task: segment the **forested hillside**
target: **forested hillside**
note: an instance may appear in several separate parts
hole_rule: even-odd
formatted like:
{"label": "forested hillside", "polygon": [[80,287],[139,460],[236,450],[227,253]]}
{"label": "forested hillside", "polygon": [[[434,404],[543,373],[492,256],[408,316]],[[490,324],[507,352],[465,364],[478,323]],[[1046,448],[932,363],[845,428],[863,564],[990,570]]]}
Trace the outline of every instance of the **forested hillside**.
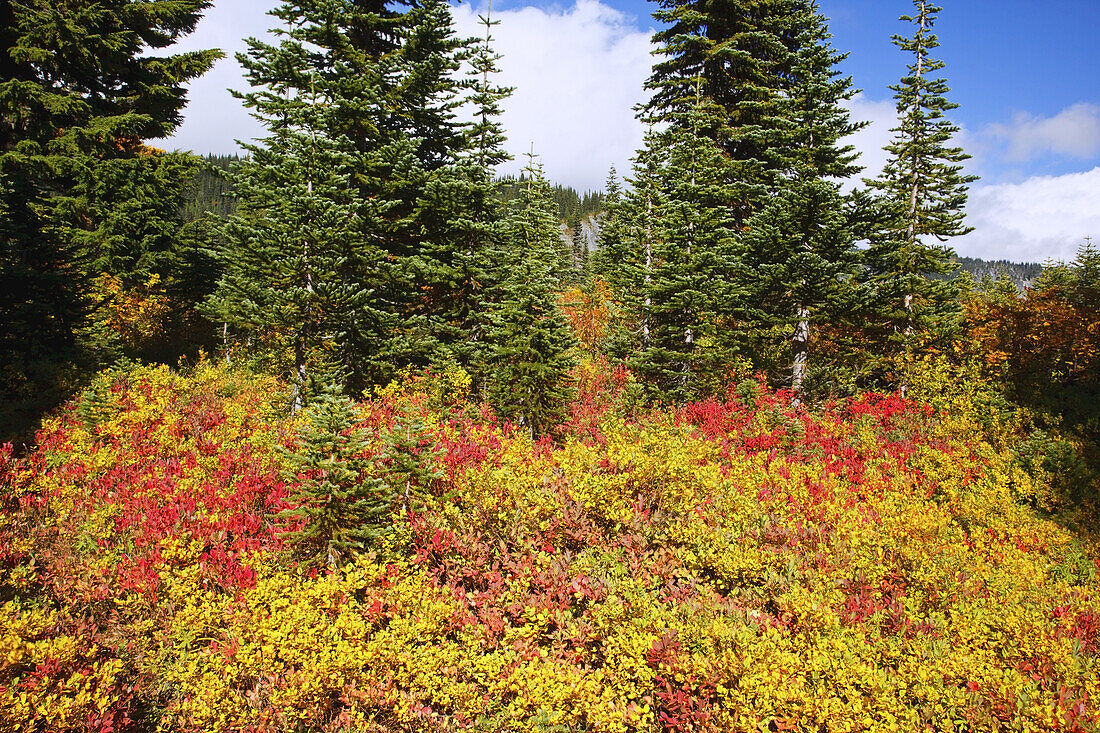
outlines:
{"label": "forested hillside", "polygon": [[1043,266],[1036,263],[1015,263],[1002,260],[996,260],[988,261],[977,258],[963,257],[956,257],[960,270],[968,273],[977,280],[988,278],[995,280],[1006,277],[1014,283],[1018,289],[1023,290],[1031,287],[1035,284],[1043,270]]}
{"label": "forested hillside", "polygon": [[942,9],[921,0],[888,31],[897,47],[896,122],[882,173],[863,181],[851,103],[856,91],[813,0],[663,0],[655,10],[655,61],[638,114],[650,130],[624,179],[612,170],[602,193],[552,185],[534,151],[516,179],[496,175],[508,156],[500,115],[507,101],[488,8],[478,38],[458,38],[447,1],[283,0],[271,13],[275,36],[248,39],[238,97],[266,131],[239,156],[199,158],[150,146],[180,126],[188,83],[210,70],[220,51],[175,52],[211,4],[205,0],[80,0],[0,4],[0,175],[0,390],[0,579],[0,733],[560,731],[1073,731],[1100,730],[1100,599],[1095,528],[1100,517],[1100,254],[1086,238],[1073,262],[1018,266],[957,258],[949,242],[964,234],[970,183],[935,29]]}

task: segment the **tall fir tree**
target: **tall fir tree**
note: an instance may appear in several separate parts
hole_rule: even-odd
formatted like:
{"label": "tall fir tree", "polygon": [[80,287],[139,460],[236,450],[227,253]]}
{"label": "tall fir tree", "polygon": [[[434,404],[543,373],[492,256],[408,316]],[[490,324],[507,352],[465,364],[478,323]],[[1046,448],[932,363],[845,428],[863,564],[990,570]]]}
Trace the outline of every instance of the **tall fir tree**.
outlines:
{"label": "tall fir tree", "polygon": [[532,437],[543,435],[563,418],[571,389],[570,371],[574,363],[571,351],[576,343],[558,304],[567,262],[551,188],[532,153],[524,172],[527,177],[517,200],[513,201],[506,223],[505,275],[490,314],[492,351],[490,359],[491,377],[489,388],[490,401],[502,415],[526,427]]}
{"label": "tall fir tree", "polygon": [[893,36],[895,45],[914,56],[907,73],[893,88],[900,120],[892,142],[886,148],[890,155],[882,175],[867,183],[877,197],[878,220],[874,224],[867,253],[868,280],[875,294],[877,331],[893,353],[909,354],[918,338],[934,338],[952,333],[959,313],[956,286],[948,276],[955,268],[952,250],[942,244],[950,238],[968,233],[963,214],[969,184],[977,178],[963,173],[962,163],[970,157],[961,148],[950,144],[958,129],[945,115],[958,106],[945,98],[949,89],[944,78],[934,76],[945,64],[929,55],[940,44],[932,29],[940,9],[926,0],[913,0],[916,12],[900,19],[915,25],[912,37]]}
{"label": "tall fir tree", "polygon": [[354,144],[345,136],[331,137],[331,115],[343,105],[363,100],[340,100],[326,82],[327,61],[310,46],[317,23],[338,21],[337,5],[287,2],[271,13],[288,25],[276,31],[280,41],[274,45],[251,39],[248,52],[237,55],[254,89],[239,96],[269,131],[260,145],[247,145],[251,157],[239,164],[232,176],[240,204],[225,228],[226,244],[221,256],[225,272],[210,305],[213,313],[247,337],[249,347],[278,370],[291,372],[297,386],[293,409],[301,408],[311,384],[346,379],[359,367],[356,360],[364,356],[350,345],[380,341],[383,314],[375,306],[371,278],[380,251],[367,237],[379,224],[364,217],[370,210],[360,204],[358,190],[352,184],[356,159]]}
{"label": "tall fir tree", "polygon": [[706,133],[725,112],[716,104],[702,96],[700,88],[695,107],[676,119],[676,123],[652,139],[661,151],[657,157],[664,162],[657,182],[660,193],[649,200],[639,201],[646,209],[636,212],[642,225],[638,232],[651,238],[643,263],[642,289],[644,314],[643,341],[630,362],[661,397],[678,402],[717,391],[729,354],[723,352],[724,332],[743,299],[739,292],[739,244],[735,236],[734,191],[726,177],[726,154]]}
{"label": "tall fir tree", "polygon": [[[853,147],[842,141],[865,125],[852,122],[844,104],[856,94],[850,77],[842,77],[837,68],[846,56],[832,50],[826,21],[813,0],[802,7],[798,43],[791,62],[791,93],[781,103],[789,165],[781,178],[775,196],[749,221],[746,242],[747,288],[756,326],[753,330],[757,342],[776,332],[789,343],[790,386],[800,400],[807,375],[813,326],[820,323],[840,320],[855,307],[856,291],[853,281],[859,260],[839,182],[859,172]],[[769,363],[766,349],[753,355],[758,367]]]}
{"label": "tall fir tree", "polygon": [[212,50],[163,55],[163,51],[194,30],[209,2],[202,0],[83,0],[65,3],[63,13],[55,3],[29,0],[0,3],[0,52],[4,74],[0,81],[0,195],[5,216],[0,221],[0,306],[6,317],[0,344],[2,402],[8,405],[58,389],[44,364],[74,359],[89,343],[88,329],[96,296],[92,292],[95,276],[107,274],[129,283],[146,281],[151,273],[167,279],[178,253],[179,203],[193,163],[184,155],[165,155],[142,144],[147,140],[169,136],[180,123],[186,100],[186,84],[207,71],[221,54]]}
{"label": "tall fir tree", "polygon": [[428,173],[412,214],[421,229],[418,240],[412,243],[399,267],[414,289],[405,321],[411,324],[408,357],[412,363],[445,360],[456,362],[471,373],[478,389],[484,383],[486,354],[485,333],[487,326],[483,303],[500,275],[491,264],[500,246],[502,213],[494,173],[495,167],[510,157],[503,147],[505,138],[499,119],[501,103],[513,90],[496,83],[499,57],[493,50],[491,6],[480,19],[485,32],[480,40],[452,38],[449,9],[444,2],[432,17],[447,24],[435,33],[450,40],[439,44],[437,54],[466,64],[467,76],[460,88],[450,77],[437,81],[440,99],[461,99],[473,121],[454,126],[451,136],[441,135],[440,154],[444,154],[445,164],[431,169],[432,161],[424,161]]}
{"label": "tall fir tree", "polygon": [[799,0],[658,0],[660,7],[653,17],[666,25],[653,36],[662,58],[655,66],[645,86],[653,93],[643,112],[651,120],[672,125],[685,124],[699,94],[722,113],[708,116],[705,126],[694,133],[713,140],[726,153],[722,161],[733,195],[734,216],[739,226],[759,207],[775,184],[776,175],[784,166],[783,132],[784,122],[783,100],[788,89],[792,51],[796,48],[800,27]]}
{"label": "tall fir tree", "polygon": [[622,306],[611,342],[612,355],[624,361],[641,349],[650,348],[652,332],[652,291],[654,260],[659,234],[657,212],[663,210],[666,194],[663,184],[668,166],[668,147],[662,143],[662,136],[651,128],[646,134],[643,145],[634,158],[629,186],[621,196],[616,189],[609,189],[614,200],[602,222],[596,273],[604,277]]}

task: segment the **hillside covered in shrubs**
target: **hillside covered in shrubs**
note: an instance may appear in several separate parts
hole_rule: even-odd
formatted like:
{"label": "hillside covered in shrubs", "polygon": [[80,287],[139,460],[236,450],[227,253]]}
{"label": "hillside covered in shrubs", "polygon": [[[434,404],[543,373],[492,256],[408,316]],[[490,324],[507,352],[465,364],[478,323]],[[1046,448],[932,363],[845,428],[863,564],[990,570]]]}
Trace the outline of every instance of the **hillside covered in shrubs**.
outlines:
{"label": "hillside covered in shrubs", "polygon": [[109,370],[38,433],[38,449],[23,458],[0,455],[0,730],[75,731],[514,731],[518,730],[669,731],[1086,731],[1098,724],[1100,605],[1095,564],[1079,538],[1039,511],[1058,502],[1047,473],[1020,454],[1012,420],[987,395],[931,359],[915,368],[910,398],[870,393],[805,409],[749,378],[719,398],[667,409],[642,407],[629,372],[582,365],[567,421],[538,442],[465,396],[468,379],[461,370],[407,377],[358,404],[334,394],[288,418],[288,385],[204,361],[179,374],[161,366]]}

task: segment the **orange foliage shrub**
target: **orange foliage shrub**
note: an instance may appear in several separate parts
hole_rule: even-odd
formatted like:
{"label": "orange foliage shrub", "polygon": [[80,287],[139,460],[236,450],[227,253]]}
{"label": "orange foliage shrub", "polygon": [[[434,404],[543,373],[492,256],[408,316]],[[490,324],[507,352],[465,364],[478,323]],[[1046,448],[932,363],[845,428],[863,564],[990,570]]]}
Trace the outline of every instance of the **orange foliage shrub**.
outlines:
{"label": "orange foliage shrub", "polygon": [[1087,731],[1100,725],[1100,596],[1095,567],[1074,536],[1017,501],[1035,488],[1013,454],[980,441],[960,400],[941,411],[894,396],[869,394],[809,412],[790,408],[790,395],[747,385],[728,398],[657,412],[624,407],[630,375],[590,375],[559,441],[532,442],[478,407],[441,398],[453,375],[393,387],[359,406],[377,476],[389,481],[384,437],[396,420],[414,416],[435,449],[418,452],[428,477],[419,509],[393,517],[392,532],[368,555],[333,572],[308,571],[287,562],[275,513],[294,502],[295,488],[282,469],[296,431],[270,405],[279,385],[203,364],[187,378],[156,368],[109,375],[39,433],[39,450],[21,462],[0,451],[4,499],[0,538],[0,730],[326,731],[760,731]]}

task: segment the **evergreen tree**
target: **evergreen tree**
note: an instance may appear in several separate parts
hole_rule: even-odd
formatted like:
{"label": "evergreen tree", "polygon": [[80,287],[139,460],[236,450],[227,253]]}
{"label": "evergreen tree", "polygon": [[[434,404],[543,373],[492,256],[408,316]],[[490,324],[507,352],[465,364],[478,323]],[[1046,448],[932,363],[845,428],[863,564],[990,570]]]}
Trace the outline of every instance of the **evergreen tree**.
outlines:
{"label": "evergreen tree", "polygon": [[737,288],[739,255],[735,234],[733,189],[724,175],[726,155],[705,133],[723,113],[720,107],[698,94],[696,106],[656,138],[659,160],[666,161],[658,176],[659,195],[638,202],[646,207],[636,213],[643,228],[639,232],[652,243],[646,250],[642,288],[644,309],[643,342],[631,363],[647,379],[658,394],[675,402],[695,398],[717,390],[728,355],[722,352],[723,332],[743,301]]}
{"label": "evergreen tree", "polygon": [[490,335],[493,346],[490,363],[492,377],[489,389],[490,400],[502,415],[526,427],[532,437],[543,434],[562,419],[570,395],[571,348],[575,345],[572,333],[556,302],[564,285],[562,278],[566,260],[550,187],[532,153],[525,171],[529,178],[520,198],[513,203],[507,222],[506,274],[490,316],[492,325]]}
{"label": "evergreen tree", "polygon": [[597,216],[597,238],[595,251],[591,258],[592,273],[602,278],[617,294],[625,293],[625,284],[622,280],[622,266],[631,250],[627,245],[623,219],[624,195],[615,167],[611,167],[605,185],[605,203],[603,211]]}
{"label": "evergreen tree", "polygon": [[659,229],[656,216],[663,208],[666,196],[663,184],[668,166],[668,147],[662,143],[662,137],[651,129],[646,134],[643,147],[635,156],[628,191],[609,209],[602,232],[597,272],[606,279],[622,306],[622,320],[612,341],[612,351],[616,357],[625,359],[651,344],[652,320],[652,289],[655,252],[658,243]]}
{"label": "evergreen tree", "polygon": [[479,20],[484,29],[485,35],[471,52],[469,62],[469,83],[473,90],[466,102],[472,107],[474,123],[469,127],[470,142],[467,147],[474,151],[474,160],[479,168],[486,172],[490,180],[496,167],[512,158],[504,149],[506,138],[499,120],[502,110],[501,104],[515,89],[495,84],[494,77],[501,72],[498,63],[502,57],[493,51],[492,29],[501,22],[492,19],[490,2],[484,15],[479,15]]}
{"label": "evergreen tree", "polygon": [[379,253],[365,236],[379,225],[367,220],[352,182],[355,160],[354,147],[348,137],[329,138],[331,111],[350,101],[334,99],[332,89],[325,88],[317,57],[307,44],[314,36],[312,23],[336,21],[337,16],[314,17],[315,4],[286,3],[272,14],[288,23],[277,46],[251,39],[249,53],[237,55],[255,89],[239,96],[269,130],[262,144],[246,146],[251,155],[231,174],[239,201],[238,213],[225,226],[226,244],[221,256],[225,272],[210,307],[217,316],[247,336],[253,349],[278,370],[291,369],[298,388],[293,409],[299,409],[311,380],[345,379],[360,366],[354,362],[363,355],[348,344],[370,342],[381,329],[381,316],[374,304],[369,277]]}
{"label": "evergreen tree", "polygon": [[[500,275],[491,264],[500,245],[500,206],[492,169],[510,157],[503,149],[505,138],[499,122],[500,104],[513,90],[495,84],[498,56],[493,52],[491,30],[495,24],[489,10],[481,19],[486,33],[474,47],[471,40],[459,41],[451,38],[449,8],[442,3],[437,19],[448,25],[438,28],[435,35],[451,39],[436,54],[443,58],[468,58],[467,95],[463,100],[473,114],[473,123],[461,127],[449,138],[441,137],[440,154],[446,153],[446,164],[428,170],[413,213],[421,233],[405,252],[405,259],[397,263],[406,284],[413,287],[406,300],[405,322],[410,324],[407,360],[416,365],[451,360],[468,370],[479,385],[484,381],[486,315],[482,305]],[[459,90],[449,77],[439,80],[438,89],[455,96]]]}
{"label": "evergreen tree", "polygon": [[878,324],[881,334],[908,354],[917,336],[932,337],[951,332],[958,316],[956,283],[947,277],[955,268],[951,249],[940,244],[971,230],[965,226],[963,209],[967,198],[967,185],[977,178],[962,173],[962,162],[969,158],[961,148],[949,145],[958,128],[944,116],[957,106],[946,99],[948,88],[945,79],[932,77],[945,66],[929,54],[940,44],[932,29],[939,9],[926,0],[914,0],[916,14],[900,18],[915,25],[913,37],[894,36],[894,44],[915,56],[900,84],[893,86],[900,121],[891,144],[885,148],[891,155],[881,176],[867,183],[877,195],[879,218],[872,232],[867,257],[869,281],[875,292]]}
{"label": "evergreen tree", "polygon": [[208,70],[221,53],[212,50],[166,55],[149,54],[167,48],[192,31],[209,3],[204,0],[108,0],[67,2],[62,13],[55,3],[29,0],[0,3],[0,44],[4,73],[0,81],[0,171],[3,177],[0,229],[0,308],[6,316],[0,343],[2,401],[38,398],[53,389],[41,365],[74,358],[87,345],[95,276],[107,274],[126,280],[141,280],[151,269],[166,278],[173,260],[181,190],[190,175],[187,156],[166,156],[145,146],[142,141],[168,136],[179,125],[186,100],[185,84]]}
{"label": "evergreen tree", "polygon": [[645,87],[654,93],[643,111],[651,120],[674,125],[684,125],[699,96],[722,112],[708,116],[704,128],[694,121],[695,133],[718,143],[726,154],[722,161],[733,196],[734,215],[739,226],[752,214],[774,186],[777,173],[784,168],[785,150],[783,143],[784,114],[783,101],[789,87],[791,53],[796,46],[803,14],[797,13],[801,0],[659,0],[660,9],[654,12],[655,19],[667,24],[653,39],[663,60],[655,65]]}
{"label": "evergreen tree", "polygon": [[423,492],[444,475],[437,469],[442,456],[439,448],[434,448],[435,439],[423,420],[413,411],[399,408],[392,426],[381,431],[382,449],[378,457],[387,483],[398,491],[402,516],[410,510],[422,511]]}
{"label": "evergreen tree", "polygon": [[299,448],[287,454],[291,465],[286,477],[296,489],[292,498],[298,505],[279,513],[278,519],[299,527],[285,534],[286,541],[300,559],[309,565],[334,567],[366,549],[387,531],[390,516],[397,498],[397,492],[379,477],[372,475],[372,461],[364,455],[370,444],[370,435],[358,422],[354,403],[330,383],[321,389],[305,411],[305,421],[298,432]]}
{"label": "evergreen tree", "polygon": [[[834,182],[813,178],[793,181],[781,188],[774,199],[750,220],[746,246],[751,253],[748,257],[752,295],[748,300],[753,306],[758,339],[777,334],[789,343],[791,387],[800,402],[809,365],[812,328],[818,324],[841,322],[853,308],[857,294],[853,280],[858,270],[858,257],[842,198]],[[757,353],[757,364],[761,365],[768,356]]]}
{"label": "evergreen tree", "polygon": [[758,337],[780,331],[790,343],[791,387],[800,397],[808,367],[812,324],[841,319],[853,307],[854,289],[851,278],[857,273],[857,253],[847,219],[845,201],[836,182],[858,173],[853,147],[840,142],[864,125],[852,123],[843,103],[855,94],[850,77],[841,77],[836,68],[846,57],[831,50],[826,23],[814,2],[805,3],[798,42],[791,66],[793,80],[790,95],[783,100],[785,133],[790,165],[780,180],[778,191],[749,222],[746,243],[749,301],[754,306]]}

